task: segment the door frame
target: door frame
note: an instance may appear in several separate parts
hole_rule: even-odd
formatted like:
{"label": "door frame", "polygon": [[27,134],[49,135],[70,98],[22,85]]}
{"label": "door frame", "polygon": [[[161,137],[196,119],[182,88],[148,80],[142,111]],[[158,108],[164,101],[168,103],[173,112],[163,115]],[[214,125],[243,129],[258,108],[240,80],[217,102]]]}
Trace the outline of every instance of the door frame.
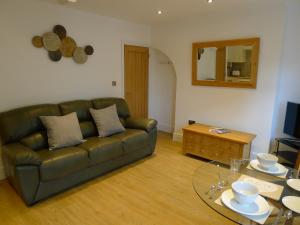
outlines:
{"label": "door frame", "polygon": [[[125,99],[125,65],[125,60],[124,55],[125,57],[125,50],[124,52],[125,46],[126,45],[132,45],[142,47],[146,47],[150,49],[150,44],[146,44],[145,42],[134,41],[130,41],[126,40],[128,41],[121,41],[121,68],[121,78],[120,82],[121,88],[120,87],[121,94],[120,96]],[[148,108],[149,106],[149,100],[148,102]],[[149,87],[149,84],[148,85]],[[149,112],[149,109],[148,110]]]}

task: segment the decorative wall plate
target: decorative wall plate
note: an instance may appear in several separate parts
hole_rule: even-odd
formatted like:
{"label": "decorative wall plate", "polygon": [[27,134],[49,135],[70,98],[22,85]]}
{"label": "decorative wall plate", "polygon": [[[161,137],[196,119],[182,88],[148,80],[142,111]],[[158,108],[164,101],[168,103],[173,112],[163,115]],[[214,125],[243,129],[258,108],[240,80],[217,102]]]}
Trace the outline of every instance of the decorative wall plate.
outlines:
{"label": "decorative wall plate", "polygon": [[64,57],[72,57],[75,50],[77,46],[76,42],[72,38],[67,36],[63,40],[62,38],[60,49],[61,52]]}
{"label": "decorative wall plate", "polygon": [[87,45],[84,50],[86,51],[84,52],[88,55],[92,55],[94,52],[94,50],[92,46],[91,45]]}
{"label": "decorative wall plate", "polygon": [[52,32],[48,32],[43,35],[43,44],[45,48],[49,51],[55,51],[59,49],[61,44],[61,41],[58,35]]}
{"label": "decorative wall plate", "polygon": [[39,48],[43,47],[43,43],[42,38],[41,36],[34,36],[32,39],[32,43],[35,47]]}
{"label": "decorative wall plate", "polygon": [[87,55],[82,47],[77,47],[74,52],[73,57],[74,61],[79,64],[83,64],[87,61],[88,55]]}
{"label": "decorative wall plate", "polygon": [[39,48],[44,47],[48,52],[49,59],[53,61],[57,61],[61,60],[62,56],[67,57],[73,57],[74,61],[79,64],[82,64],[86,62],[88,58],[88,55],[92,55],[94,53],[94,49],[90,44],[84,47],[78,47],[74,39],[68,36],[67,37],[67,32],[64,26],[58,24],[53,27],[53,32],[47,32],[40,36],[34,36],[32,39],[32,43],[35,47]]}
{"label": "decorative wall plate", "polygon": [[67,32],[64,26],[60,25],[55,25],[53,29],[53,32],[57,34],[61,40],[62,39],[65,38],[67,34]]}
{"label": "decorative wall plate", "polygon": [[56,50],[58,51],[50,51],[49,50],[48,55],[51,60],[57,62],[55,61],[59,61],[62,57],[62,55],[60,51],[60,50]]}

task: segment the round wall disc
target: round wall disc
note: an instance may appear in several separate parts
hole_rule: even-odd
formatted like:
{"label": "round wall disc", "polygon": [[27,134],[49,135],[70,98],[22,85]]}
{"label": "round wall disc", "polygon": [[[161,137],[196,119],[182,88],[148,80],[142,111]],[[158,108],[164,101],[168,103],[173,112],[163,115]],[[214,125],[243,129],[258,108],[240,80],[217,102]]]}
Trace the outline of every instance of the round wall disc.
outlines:
{"label": "round wall disc", "polygon": [[58,50],[56,51],[49,51],[48,54],[49,58],[53,61],[57,62],[57,61],[61,60],[62,56],[61,52]]}
{"label": "round wall disc", "polygon": [[64,57],[72,57],[75,50],[77,46],[76,42],[72,38],[67,36],[68,37],[63,38],[61,43],[60,50],[61,52]]}
{"label": "round wall disc", "polygon": [[74,61],[79,64],[83,64],[87,61],[88,55],[87,55],[82,47],[77,47],[74,52],[73,57]]}
{"label": "round wall disc", "polygon": [[60,48],[61,44],[61,41],[58,35],[52,32],[48,32],[43,35],[43,44],[45,48],[49,51],[56,51]]}
{"label": "round wall disc", "polygon": [[64,26],[60,25],[55,25],[53,29],[53,32],[57,34],[61,40],[62,39],[65,38],[67,34],[67,32]]}
{"label": "round wall disc", "polygon": [[35,47],[39,48],[43,47],[43,43],[42,38],[41,36],[34,36],[32,39],[32,43]]}
{"label": "round wall disc", "polygon": [[86,51],[84,52],[88,55],[92,55],[94,52],[94,50],[92,46],[91,45],[87,45],[84,50]]}

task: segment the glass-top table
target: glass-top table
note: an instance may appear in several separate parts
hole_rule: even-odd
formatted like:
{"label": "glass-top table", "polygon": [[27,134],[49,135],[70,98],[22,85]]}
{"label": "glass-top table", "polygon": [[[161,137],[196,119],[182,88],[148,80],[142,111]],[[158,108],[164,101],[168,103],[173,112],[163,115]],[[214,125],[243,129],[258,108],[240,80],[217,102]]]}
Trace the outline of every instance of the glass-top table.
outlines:
{"label": "glass-top table", "polygon": [[220,163],[214,161],[202,164],[194,173],[193,178],[193,185],[194,189],[200,198],[209,206],[217,212],[227,218],[239,224],[245,225],[250,224],[258,224],[226,207],[214,202],[220,198],[221,194],[226,190],[231,188],[231,184],[237,180],[243,175],[246,175],[261,180],[280,185],[284,187],[283,191],[278,201],[264,197],[274,208],[272,212],[264,224],[269,225],[280,225],[284,224],[295,225],[300,225],[300,215],[287,209],[282,203],[282,198],[286,196],[300,196],[300,192],[294,190],[288,186],[286,182],[290,175],[293,169],[287,168],[289,170],[285,178],[278,177],[260,172],[250,168],[249,164],[249,160],[244,160],[238,172],[231,171],[229,167]]}

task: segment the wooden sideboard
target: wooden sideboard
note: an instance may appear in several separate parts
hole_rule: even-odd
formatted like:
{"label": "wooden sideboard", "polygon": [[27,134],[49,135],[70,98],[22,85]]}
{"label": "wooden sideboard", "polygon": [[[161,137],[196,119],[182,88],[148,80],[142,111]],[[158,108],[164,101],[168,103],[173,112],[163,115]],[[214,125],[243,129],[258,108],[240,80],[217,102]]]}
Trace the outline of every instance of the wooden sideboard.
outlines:
{"label": "wooden sideboard", "polygon": [[184,153],[187,153],[211,160],[222,162],[220,163],[230,164],[230,158],[243,158],[247,159],[250,157],[251,145],[252,141],[256,136],[256,135],[248,133],[231,130],[230,129],[230,133],[218,134],[209,131],[214,127],[206,125],[200,124],[194,124],[183,128],[183,149]]}

